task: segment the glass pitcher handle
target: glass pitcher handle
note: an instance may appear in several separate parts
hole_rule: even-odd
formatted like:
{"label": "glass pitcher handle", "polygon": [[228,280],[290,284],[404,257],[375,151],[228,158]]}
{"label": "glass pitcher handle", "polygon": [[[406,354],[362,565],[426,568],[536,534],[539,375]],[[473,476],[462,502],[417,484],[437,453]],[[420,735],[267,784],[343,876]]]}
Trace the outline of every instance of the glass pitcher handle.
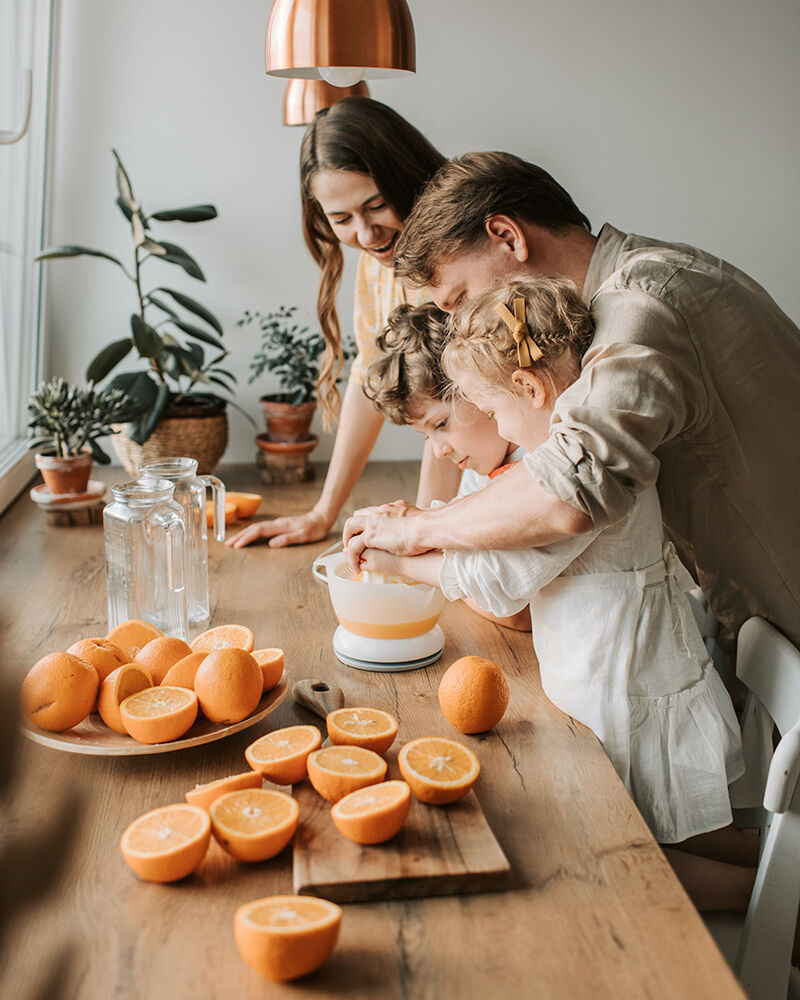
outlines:
{"label": "glass pitcher handle", "polygon": [[165,528],[167,539],[167,565],[168,587],[171,592],[178,592],[184,589],[186,568],[185,563],[185,530],[183,522],[180,516],[166,521]]}
{"label": "glass pitcher handle", "polygon": [[225,501],[226,489],[224,483],[216,477],[211,475],[205,475],[197,477],[205,485],[207,489],[211,488],[213,497],[213,510],[214,536],[217,541],[223,541],[225,537]]}

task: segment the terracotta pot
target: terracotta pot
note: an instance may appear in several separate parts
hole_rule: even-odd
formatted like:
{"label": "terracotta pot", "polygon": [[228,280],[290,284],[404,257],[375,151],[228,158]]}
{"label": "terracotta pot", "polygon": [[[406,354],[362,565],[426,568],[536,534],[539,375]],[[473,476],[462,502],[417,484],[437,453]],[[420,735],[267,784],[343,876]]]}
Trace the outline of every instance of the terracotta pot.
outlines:
{"label": "terracotta pot", "polygon": [[264,482],[275,484],[309,481],[314,478],[314,468],[309,462],[309,455],[318,443],[318,437],[313,435],[300,442],[285,442],[275,441],[267,434],[258,434],[255,439],[258,449],[257,464],[261,472],[261,477]]}
{"label": "terracotta pot", "polygon": [[204,475],[212,473],[223,455],[228,442],[228,422],[224,401],[194,396],[178,405],[171,405],[151,436],[142,446],[130,439],[125,425],[114,425],[121,430],[111,438],[115,452],[129,476],[136,479],[142,466],[165,458],[176,457],[187,457],[196,459],[198,463],[198,474]]}
{"label": "terracotta pot", "polygon": [[287,397],[282,394],[261,396],[260,401],[265,415],[267,430],[270,439],[277,442],[299,442],[307,440],[310,436],[310,428],[316,406],[316,399],[295,406],[287,402]]}
{"label": "terracotta pot", "polygon": [[66,457],[60,457],[50,453],[36,453],[35,458],[35,464],[40,471],[47,487],[52,494],[82,494],[86,492],[93,463],[93,457],[91,452],[83,452],[78,455]]}

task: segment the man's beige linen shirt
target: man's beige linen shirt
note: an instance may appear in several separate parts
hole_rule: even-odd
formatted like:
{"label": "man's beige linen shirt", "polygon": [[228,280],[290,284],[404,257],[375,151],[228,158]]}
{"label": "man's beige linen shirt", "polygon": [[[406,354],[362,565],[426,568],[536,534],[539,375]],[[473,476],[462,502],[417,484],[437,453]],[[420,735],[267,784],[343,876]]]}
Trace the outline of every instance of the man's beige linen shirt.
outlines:
{"label": "man's beige linen shirt", "polygon": [[600,233],[582,291],[597,326],[594,340],[584,359],[582,375],[557,401],[548,441],[524,457],[530,474],[553,494],[588,514],[598,528],[615,522],[629,510],[634,494],[656,482],[667,534],[700,583],[718,619],[733,632],[751,615],[762,615],[800,645],[800,331],[756,282],[729,264],[695,248],[622,233],[606,224]]}

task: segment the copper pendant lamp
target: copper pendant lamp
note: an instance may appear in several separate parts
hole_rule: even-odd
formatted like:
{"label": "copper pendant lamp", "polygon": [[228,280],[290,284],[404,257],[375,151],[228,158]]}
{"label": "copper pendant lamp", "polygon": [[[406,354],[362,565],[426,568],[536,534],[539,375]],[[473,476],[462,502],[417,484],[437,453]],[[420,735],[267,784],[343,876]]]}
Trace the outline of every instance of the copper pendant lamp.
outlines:
{"label": "copper pendant lamp", "polygon": [[296,126],[309,124],[318,110],[329,107],[345,97],[354,96],[370,97],[370,93],[366,83],[361,82],[352,87],[339,88],[323,80],[291,79],[287,84],[284,100],[284,125]]}
{"label": "copper pendant lamp", "polygon": [[270,13],[266,37],[266,72],[275,76],[325,81],[339,87],[350,87],[365,79],[384,78],[416,71],[414,27],[406,0],[274,0]]}

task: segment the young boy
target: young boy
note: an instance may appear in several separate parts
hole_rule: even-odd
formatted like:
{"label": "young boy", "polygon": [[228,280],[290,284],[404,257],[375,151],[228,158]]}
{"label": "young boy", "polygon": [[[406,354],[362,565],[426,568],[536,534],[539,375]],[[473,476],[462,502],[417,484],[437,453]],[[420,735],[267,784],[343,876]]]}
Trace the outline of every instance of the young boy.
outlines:
{"label": "young boy", "polygon": [[[368,369],[364,383],[364,392],[384,415],[395,424],[410,426],[430,439],[437,458],[446,458],[458,465],[463,473],[456,500],[484,488],[493,476],[523,457],[525,450],[500,438],[495,421],[465,399],[449,398],[450,384],[441,367],[441,357],[447,337],[446,326],[447,316],[431,302],[417,307],[404,304],[394,309],[388,318],[386,330],[376,339],[381,356]],[[508,617],[495,617],[468,600],[467,604],[482,617],[521,631],[530,631],[530,616],[528,608]]]}

